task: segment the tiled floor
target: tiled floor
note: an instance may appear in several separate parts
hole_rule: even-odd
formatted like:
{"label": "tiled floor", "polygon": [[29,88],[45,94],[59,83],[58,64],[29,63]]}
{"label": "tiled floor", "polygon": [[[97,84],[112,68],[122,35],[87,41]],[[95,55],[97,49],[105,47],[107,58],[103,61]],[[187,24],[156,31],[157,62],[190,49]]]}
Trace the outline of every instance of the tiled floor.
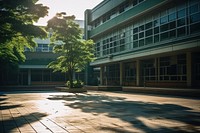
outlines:
{"label": "tiled floor", "polygon": [[162,132],[200,132],[200,100],[196,99],[176,97],[170,97],[147,95],[107,92],[98,92],[92,91],[84,94],[80,94],[53,92],[30,93],[28,92],[6,93],[0,92],[0,133],[67,133],[132,133],[139,132],[137,133]]}

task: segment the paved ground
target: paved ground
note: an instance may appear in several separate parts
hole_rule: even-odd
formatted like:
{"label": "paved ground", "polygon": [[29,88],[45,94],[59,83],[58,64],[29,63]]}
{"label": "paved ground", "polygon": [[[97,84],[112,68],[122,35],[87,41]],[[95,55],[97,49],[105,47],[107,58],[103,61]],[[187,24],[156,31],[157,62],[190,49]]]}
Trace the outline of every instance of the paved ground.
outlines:
{"label": "paved ground", "polygon": [[0,133],[43,133],[82,133],[137,133],[153,133],[157,132],[161,133],[186,132],[200,132],[200,99],[191,99],[187,98],[144,95],[123,93],[105,92],[98,92],[92,91],[85,94],[59,93],[55,92],[50,93],[44,92],[40,93],[34,92],[28,92],[4,93],[0,92]]}

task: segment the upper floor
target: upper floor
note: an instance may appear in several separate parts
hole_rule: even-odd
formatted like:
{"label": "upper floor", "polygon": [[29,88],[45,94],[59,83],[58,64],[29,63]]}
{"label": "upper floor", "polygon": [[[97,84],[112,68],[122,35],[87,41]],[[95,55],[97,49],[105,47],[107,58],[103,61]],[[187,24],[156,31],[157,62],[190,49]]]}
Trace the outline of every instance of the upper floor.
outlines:
{"label": "upper floor", "polygon": [[[94,27],[84,33],[88,34],[88,38],[92,38],[95,42],[95,55],[97,58],[97,60],[103,60],[111,56],[115,56],[116,57],[122,54],[129,53],[145,51],[146,49],[157,48],[157,50],[160,46],[160,49],[168,45],[173,45],[177,44],[185,45],[181,42],[191,41],[199,38],[200,32],[200,0],[187,0],[183,1],[177,0],[172,1],[168,0],[159,0],[155,1],[147,0],[143,1],[137,0],[137,4],[133,5],[132,1],[124,0],[124,2],[114,7],[108,8],[111,9],[94,21],[87,22],[88,25]],[[113,9],[117,9],[118,15],[103,22],[103,16],[110,14]],[[101,23],[95,27],[95,23],[97,19],[101,20]],[[127,8],[124,8],[123,12],[119,13],[122,6]],[[99,9],[102,4],[103,6],[104,1],[97,6]],[[111,0],[109,1],[105,0],[105,5],[107,1],[108,2],[114,2]],[[128,6],[123,6],[124,4]]]}

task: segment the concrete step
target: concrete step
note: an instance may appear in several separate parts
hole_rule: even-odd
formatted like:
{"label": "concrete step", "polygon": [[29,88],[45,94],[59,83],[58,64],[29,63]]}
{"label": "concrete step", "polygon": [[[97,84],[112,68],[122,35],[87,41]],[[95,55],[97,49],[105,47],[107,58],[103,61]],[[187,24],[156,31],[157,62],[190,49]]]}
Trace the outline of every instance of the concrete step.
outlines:
{"label": "concrete step", "polygon": [[125,92],[141,93],[152,94],[168,95],[180,96],[195,97],[200,98],[200,89],[194,88],[196,89],[192,88],[164,88],[148,87],[122,87],[122,90]]}
{"label": "concrete step", "polygon": [[55,87],[57,86],[51,85],[41,85],[43,86],[39,85],[41,86],[35,85],[31,86],[0,86],[0,91],[56,91]]}

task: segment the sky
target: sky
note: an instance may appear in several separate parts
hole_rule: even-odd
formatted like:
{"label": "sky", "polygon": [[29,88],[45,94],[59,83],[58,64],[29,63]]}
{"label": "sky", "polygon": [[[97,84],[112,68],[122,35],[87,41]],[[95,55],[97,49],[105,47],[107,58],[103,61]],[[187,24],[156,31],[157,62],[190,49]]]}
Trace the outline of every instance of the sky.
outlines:
{"label": "sky", "polygon": [[41,3],[45,6],[46,6],[50,7],[48,16],[44,18],[40,18],[36,25],[40,25],[44,26],[46,25],[48,20],[52,18],[58,12],[66,12],[68,16],[69,15],[75,15],[76,19],[79,20],[84,20],[84,11],[87,9],[91,9],[95,7],[98,4],[104,0],[40,0],[36,3]]}

